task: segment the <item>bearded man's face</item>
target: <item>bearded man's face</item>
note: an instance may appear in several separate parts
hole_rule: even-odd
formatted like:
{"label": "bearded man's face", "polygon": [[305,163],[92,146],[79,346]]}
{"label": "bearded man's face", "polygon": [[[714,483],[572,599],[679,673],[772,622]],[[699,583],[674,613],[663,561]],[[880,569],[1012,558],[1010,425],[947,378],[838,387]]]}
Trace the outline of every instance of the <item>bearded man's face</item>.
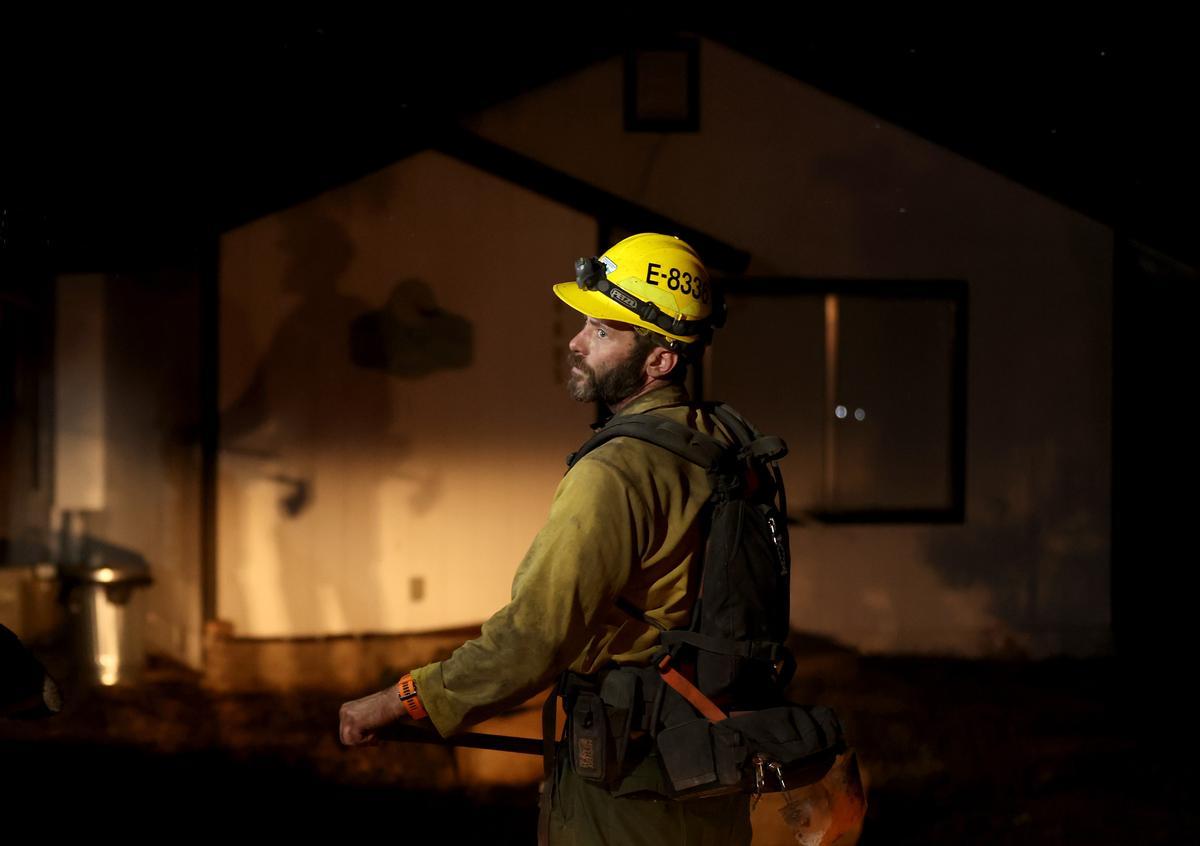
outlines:
{"label": "bearded man's face", "polygon": [[645,364],[648,350],[637,334],[631,329],[589,318],[580,332],[570,341],[568,359],[569,370],[568,391],[573,399],[583,402],[599,400],[610,408],[636,393],[646,383]]}

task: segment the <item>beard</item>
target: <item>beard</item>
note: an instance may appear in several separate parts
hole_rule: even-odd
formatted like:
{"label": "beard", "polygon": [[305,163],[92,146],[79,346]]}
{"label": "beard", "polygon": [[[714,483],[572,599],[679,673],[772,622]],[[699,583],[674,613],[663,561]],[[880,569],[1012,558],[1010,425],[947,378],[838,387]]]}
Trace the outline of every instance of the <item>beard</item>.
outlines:
{"label": "beard", "polygon": [[570,373],[567,388],[572,399],[582,402],[600,401],[610,408],[632,395],[643,386],[645,353],[636,348],[623,360],[618,362],[602,373],[598,373],[584,362],[582,355],[568,352],[568,366],[578,368],[579,373]]}

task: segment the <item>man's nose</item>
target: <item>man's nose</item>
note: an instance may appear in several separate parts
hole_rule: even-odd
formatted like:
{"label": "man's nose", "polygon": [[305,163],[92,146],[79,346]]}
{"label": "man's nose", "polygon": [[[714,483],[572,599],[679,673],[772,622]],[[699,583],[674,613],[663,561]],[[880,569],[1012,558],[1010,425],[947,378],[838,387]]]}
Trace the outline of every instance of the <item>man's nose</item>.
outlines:
{"label": "man's nose", "polygon": [[582,355],[586,354],[585,344],[586,340],[585,333],[586,329],[581,329],[571,340],[568,346],[570,351]]}

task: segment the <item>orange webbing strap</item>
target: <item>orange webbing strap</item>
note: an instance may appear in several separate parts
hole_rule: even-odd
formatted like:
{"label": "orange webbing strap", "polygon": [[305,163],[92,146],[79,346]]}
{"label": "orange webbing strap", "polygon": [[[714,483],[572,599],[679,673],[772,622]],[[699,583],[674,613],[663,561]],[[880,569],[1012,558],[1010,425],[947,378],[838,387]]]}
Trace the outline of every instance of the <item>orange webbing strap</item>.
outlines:
{"label": "orange webbing strap", "polygon": [[666,655],[658,665],[658,670],[664,682],[669,685],[710,721],[719,723],[728,717],[712,700],[707,697],[684,676],[670,666],[670,656]]}

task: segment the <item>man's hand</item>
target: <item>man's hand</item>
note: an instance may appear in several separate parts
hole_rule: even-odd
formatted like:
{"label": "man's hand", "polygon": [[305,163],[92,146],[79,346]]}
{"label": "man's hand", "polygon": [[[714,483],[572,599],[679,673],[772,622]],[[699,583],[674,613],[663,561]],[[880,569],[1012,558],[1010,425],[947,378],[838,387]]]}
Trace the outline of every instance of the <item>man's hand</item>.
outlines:
{"label": "man's hand", "polygon": [[339,734],[341,742],[348,746],[357,746],[373,742],[378,729],[397,721],[408,715],[394,685],[383,690],[365,697],[342,704],[339,713],[340,723]]}

